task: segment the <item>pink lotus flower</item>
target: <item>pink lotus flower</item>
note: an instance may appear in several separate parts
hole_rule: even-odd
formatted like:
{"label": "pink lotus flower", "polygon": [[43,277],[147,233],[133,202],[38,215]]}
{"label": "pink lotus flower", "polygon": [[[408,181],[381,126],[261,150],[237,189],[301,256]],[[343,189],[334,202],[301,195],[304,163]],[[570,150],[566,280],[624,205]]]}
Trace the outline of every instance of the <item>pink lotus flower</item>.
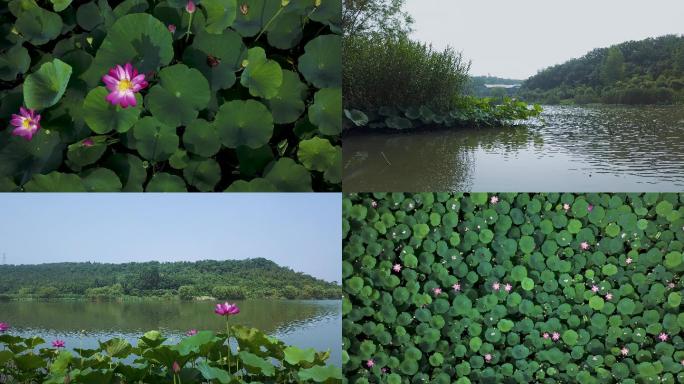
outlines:
{"label": "pink lotus flower", "polygon": [[170,24],[168,25],[168,29],[171,33],[175,33],[176,29],[176,26],[174,24]]}
{"label": "pink lotus flower", "polygon": [[484,358],[486,362],[490,362],[492,359],[492,355],[488,353],[489,354],[485,354]]}
{"label": "pink lotus flower", "polygon": [[498,196],[492,196],[490,199],[491,204],[496,204],[500,201],[499,200]]}
{"label": "pink lotus flower", "polygon": [[381,370],[382,373],[387,373],[387,369],[386,367],[382,367]]}
{"label": "pink lotus flower", "polygon": [[185,8],[187,12],[191,14],[195,12],[196,10],[196,6],[193,0],[189,0],[187,3]]}
{"label": "pink lotus flower", "polygon": [[667,341],[669,337],[666,333],[662,332],[664,333],[660,333],[658,336],[659,339],[664,342],[665,341]]}
{"label": "pink lotus flower", "polygon": [[442,289],[438,287],[436,288],[434,288],[433,291],[435,295],[440,295],[442,293]]}
{"label": "pink lotus flower", "polygon": [[137,102],[135,96],[136,93],[148,86],[148,84],[145,80],[145,75],[138,73],[137,69],[133,68],[130,63],[126,63],[123,67],[119,65],[109,70],[109,74],[103,76],[102,79],[110,93],[106,96],[106,100],[115,105],[120,105],[123,109],[132,106],[136,106]]}
{"label": "pink lotus flower", "polygon": [[625,260],[626,264],[631,264],[633,261],[634,260],[630,257],[629,257]]}
{"label": "pink lotus flower", "polygon": [[673,282],[669,282],[671,283],[668,283],[668,288],[672,289],[675,288],[675,284]]}
{"label": "pink lotus flower", "polygon": [[223,303],[225,304],[218,303],[220,304],[217,304],[214,312],[219,315],[223,316],[227,316],[239,314],[240,310],[236,304],[230,304],[227,302]]}
{"label": "pink lotus flower", "polygon": [[629,352],[629,351],[627,347],[623,347],[620,351],[623,356],[627,356]]}
{"label": "pink lotus flower", "polygon": [[504,287],[504,289],[506,292],[510,292],[512,289],[512,285],[510,283],[506,283]]}
{"label": "pink lotus flower", "polygon": [[550,336],[548,332],[544,332],[542,336],[545,339],[549,339]]}
{"label": "pink lotus flower", "polygon": [[552,340],[557,341],[560,339],[560,334],[557,332],[553,332],[552,335]]}
{"label": "pink lotus flower", "polygon": [[492,289],[495,291],[499,291],[500,287],[500,283],[498,282],[494,282],[492,285]]}
{"label": "pink lotus flower", "polygon": [[65,341],[57,339],[52,342],[52,347],[57,348],[64,348],[65,346]]}
{"label": "pink lotus flower", "polygon": [[82,142],[82,146],[85,147],[90,147],[94,146],[95,143],[94,142],[91,138],[87,138]]}
{"label": "pink lotus flower", "polygon": [[595,293],[599,291],[599,287],[596,285],[592,285],[591,290],[591,291]]}
{"label": "pink lotus flower", "polygon": [[612,293],[608,293],[605,295],[605,299],[607,300],[611,300],[613,297]]}
{"label": "pink lotus flower", "polygon": [[582,242],[580,245],[582,250],[586,250],[589,249],[590,246],[589,245],[587,242]]}
{"label": "pink lotus flower", "polygon": [[172,369],[175,374],[178,374],[181,370],[181,368],[178,362],[174,361],[173,366],[172,364]]}
{"label": "pink lotus flower", "polygon": [[372,359],[368,359],[370,360],[367,360],[366,364],[368,368],[372,368],[375,364],[374,360]]}
{"label": "pink lotus flower", "polygon": [[452,287],[456,292],[461,291],[461,287],[460,283],[456,282],[458,283],[455,283]]}
{"label": "pink lotus flower", "polygon": [[378,206],[378,205],[377,201],[373,200],[371,203],[371,207],[373,208],[377,208]]}
{"label": "pink lotus flower", "polygon": [[195,329],[191,329],[186,332],[186,336],[193,336],[197,334],[199,332]]}
{"label": "pink lotus flower", "polygon": [[0,333],[5,332],[10,328],[9,324],[2,322],[0,322]]}
{"label": "pink lotus flower", "polygon": [[568,211],[570,209],[570,205],[568,203],[564,203],[563,205],[563,209],[566,211]]}
{"label": "pink lotus flower", "polygon": [[402,267],[400,264],[395,264],[392,269],[393,269],[393,271],[397,272],[397,273],[401,271]]}
{"label": "pink lotus flower", "polygon": [[588,212],[591,212],[593,209],[593,205],[589,204],[587,208]]}
{"label": "pink lotus flower", "polygon": [[20,115],[13,114],[9,124],[15,127],[11,135],[22,137],[30,141],[32,138],[40,128],[40,123],[41,115],[36,113],[34,110],[20,107]]}

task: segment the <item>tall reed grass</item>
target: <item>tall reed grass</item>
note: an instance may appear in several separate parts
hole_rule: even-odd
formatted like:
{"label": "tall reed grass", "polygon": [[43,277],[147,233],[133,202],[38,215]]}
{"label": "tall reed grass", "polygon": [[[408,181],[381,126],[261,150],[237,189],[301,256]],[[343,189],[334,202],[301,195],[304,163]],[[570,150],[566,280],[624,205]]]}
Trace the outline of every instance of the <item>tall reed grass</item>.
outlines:
{"label": "tall reed grass", "polygon": [[454,99],[463,93],[468,81],[469,62],[463,59],[462,55],[451,48],[440,51],[436,50],[430,45],[410,40],[406,37],[358,36],[345,36],[343,43],[343,91],[345,108],[374,109],[384,106],[405,107],[425,105],[436,110],[447,110],[452,107]]}

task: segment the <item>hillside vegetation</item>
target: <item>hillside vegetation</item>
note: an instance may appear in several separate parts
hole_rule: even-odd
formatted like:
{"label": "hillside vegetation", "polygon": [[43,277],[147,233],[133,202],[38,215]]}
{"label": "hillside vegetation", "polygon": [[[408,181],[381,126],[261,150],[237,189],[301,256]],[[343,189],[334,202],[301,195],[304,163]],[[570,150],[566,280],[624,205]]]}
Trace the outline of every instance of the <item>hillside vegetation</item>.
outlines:
{"label": "hillside vegetation", "polygon": [[210,296],[223,299],[268,298],[309,299],[340,298],[341,290],[338,285],[278,265],[272,261],[262,258],[254,259],[215,261],[179,262],[161,263],[157,262],[110,264],[84,262],[78,263],[60,263],[33,265],[0,265],[0,295],[6,298],[50,298],[82,296],[101,299],[128,296],[169,296],[179,295],[183,300],[201,296]]}
{"label": "hillside vegetation", "polygon": [[587,103],[634,104],[651,104],[684,102],[684,35],[668,35],[639,41],[630,41],[606,48],[595,49],[584,56],[543,70],[525,81],[520,92],[521,96],[531,101],[555,104],[563,102]]}

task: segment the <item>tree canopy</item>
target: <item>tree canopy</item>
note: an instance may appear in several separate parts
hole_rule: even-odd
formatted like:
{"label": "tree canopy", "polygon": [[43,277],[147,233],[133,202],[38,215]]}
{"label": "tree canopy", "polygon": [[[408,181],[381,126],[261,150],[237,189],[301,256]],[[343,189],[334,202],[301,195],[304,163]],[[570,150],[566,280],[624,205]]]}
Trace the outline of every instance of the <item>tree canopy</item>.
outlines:
{"label": "tree canopy", "polygon": [[272,261],[262,258],[218,261],[210,260],[191,262],[156,262],[111,264],[86,262],[76,263],[57,263],[34,265],[0,265],[0,294],[10,296],[48,298],[71,296],[87,296],[93,298],[119,297],[124,295],[137,296],[165,296],[178,295],[185,300],[198,296],[211,296],[224,299],[261,298],[289,298],[293,299],[340,298],[341,292],[339,285],[278,265]]}
{"label": "tree canopy", "polygon": [[349,36],[353,36],[373,34],[378,34],[386,36],[396,36],[405,35],[410,32],[413,21],[410,15],[402,9],[406,0],[343,0],[343,9],[342,22],[345,35]]}

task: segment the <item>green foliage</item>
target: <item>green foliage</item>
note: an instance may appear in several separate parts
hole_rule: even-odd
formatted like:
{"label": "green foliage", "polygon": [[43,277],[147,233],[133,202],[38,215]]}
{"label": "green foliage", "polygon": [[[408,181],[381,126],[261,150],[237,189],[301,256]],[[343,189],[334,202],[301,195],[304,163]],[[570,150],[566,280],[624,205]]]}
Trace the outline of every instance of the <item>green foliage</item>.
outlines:
{"label": "green foliage", "polygon": [[566,103],[651,104],[684,102],[684,36],[676,35],[667,35],[661,37],[627,42],[606,48],[595,49],[584,56],[543,70],[525,81],[517,95],[527,100],[551,104]]}
{"label": "green foliage", "polygon": [[[682,373],[684,315],[681,311],[684,237],[684,194],[663,194],[479,193],[360,193],[343,197],[343,285],[345,292],[343,316],[344,371],[349,383],[453,383],[532,383],[621,383],[676,382]],[[665,342],[657,338],[662,331],[669,336]],[[398,272],[393,268],[397,263],[403,268]]]}
{"label": "green foliage", "polygon": [[[52,0],[48,1],[8,0],[0,15],[4,27],[0,39],[0,142],[0,191],[106,191],[155,192],[212,191],[341,191],[341,42],[342,4],[334,0],[211,0],[195,1],[198,10],[191,15],[185,10],[186,0],[150,1]],[[148,86],[136,93],[136,106],[123,108],[104,99],[109,93],[101,78],[113,67],[128,63],[144,76]],[[41,129],[30,141],[11,135],[10,118],[22,106],[37,110],[41,117]],[[323,145],[302,149],[300,144],[323,140]]]}
{"label": "green foliage", "polygon": [[[320,383],[342,383],[341,368],[326,364],[330,353],[288,346],[281,341],[267,335],[257,329],[240,326],[230,326],[228,334],[202,331],[193,336],[186,337],[176,344],[164,343],[167,339],[158,331],[151,331],[144,334],[135,347],[121,339],[102,340],[98,349],[60,350],[44,346],[45,340],[38,338],[26,338],[5,334],[0,337],[0,374],[4,382],[41,383],[89,383],[122,382],[167,383],[179,381],[197,383],[248,383],[261,382],[298,383],[302,381]],[[237,350],[229,345],[231,341],[237,344]],[[174,365],[178,365],[178,371],[174,373]]]}
{"label": "green foliage", "polygon": [[298,299],[320,299],[341,298],[341,288],[336,282],[330,283],[280,266],[269,260],[261,259],[160,263],[155,262],[116,264],[82,263],[59,263],[35,265],[0,265],[0,272],[4,277],[0,282],[0,293],[16,298],[49,298],[84,296],[93,299],[116,299],[126,296],[161,296],[178,295],[181,299],[190,300],[196,297],[209,296],[221,299],[275,298]]}

